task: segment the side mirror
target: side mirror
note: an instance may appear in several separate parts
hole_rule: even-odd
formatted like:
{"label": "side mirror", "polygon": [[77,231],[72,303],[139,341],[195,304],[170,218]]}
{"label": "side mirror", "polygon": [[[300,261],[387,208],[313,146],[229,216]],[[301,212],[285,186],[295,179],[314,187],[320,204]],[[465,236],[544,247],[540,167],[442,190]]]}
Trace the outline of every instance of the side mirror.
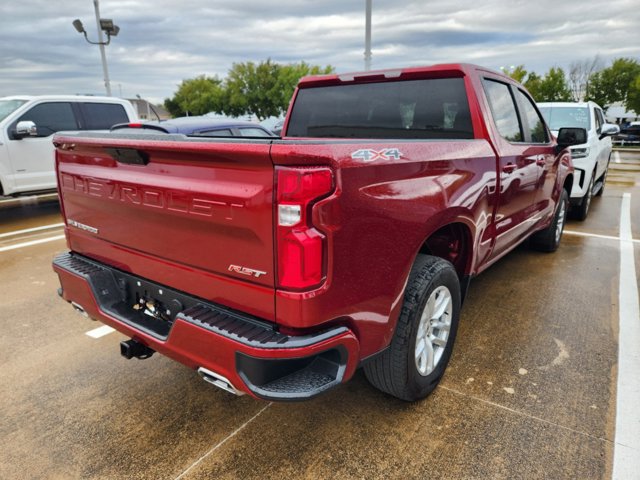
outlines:
{"label": "side mirror", "polygon": [[37,136],[37,128],[36,124],[32,121],[26,120],[28,121],[22,121],[18,122],[15,130],[13,134],[13,139],[21,139],[28,136]]}
{"label": "side mirror", "polygon": [[583,144],[587,142],[587,130],[583,128],[560,128],[557,138],[557,154],[561,151],[570,146]]}
{"label": "side mirror", "polygon": [[602,125],[600,134],[599,139],[602,139],[608,136],[612,136],[616,135],[621,132],[620,131],[620,127],[618,125],[606,123]]}

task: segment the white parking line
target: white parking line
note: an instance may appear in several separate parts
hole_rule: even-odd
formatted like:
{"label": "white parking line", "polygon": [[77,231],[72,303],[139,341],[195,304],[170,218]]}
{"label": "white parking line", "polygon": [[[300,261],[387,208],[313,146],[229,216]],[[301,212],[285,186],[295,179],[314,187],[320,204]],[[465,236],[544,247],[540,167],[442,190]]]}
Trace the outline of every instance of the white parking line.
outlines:
{"label": "white parking line", "polygon": [[260,411],[217,444],[213,447],[179,475],[175,480],[179,480],[183,478],[187,473],[195,467],[203,460],[237,434],[264,412],[268,408],[274,403],[270,402],[264,407]]}
{"label": "white parking line", "polygon": [[59,236],[49,237],[45,238],[17,244],[4,247],[0,247],[0,253],[3,252],[22,248],[40,244],[54,241],[64,239],[66,235],[57,235]]}
{"label": "white parking line", "polygon": [[16,236],[22,234],[31,233],[60,227],[64,227],[64,223],[58,223],[54,224],[46,225],[43,226],[20,230],[9,232],[4,233],[0,234],[0,238],[3,238],[12,236]]}
{"label": "white parking line", "polygon": [[11,197],[0,200],[0,206],[5,205],[31,205],[40,202],[45,201],[58,200],[58,193],[44,193],[40,195],[30,195],[27,197]]}
{"label": "white parking line", "polygon": [[621,161],[620,156],[618,151],[613,151],[614,162],[617,163],[621,163]]}
{"label": "white parking line", "polygon": [[97,328],[90,331],[86,332],[86,335],[96,339],[100,338],[114,332],[116,330],[109,326],[105,325],[102,326]]}
{"label": "white parking line", "polygon": [[640,398],[640,308],[633,246],[631,228],[631,193],[624,193],[622,201],[620,219],[620,258],[618,360],[617,400],[613,470],[613,480],[637,478],[640,471],[640,410],[637,403]]}
{"label": "white parking line", "polygon": [[623,241],[635,243],[640,243],[640,239],[634,239],[632,238],[623,240],[619,237],[606,235],[595,234],[568,230],[563,230],[563,234],[596,238],[609,240],[613,240],[618,242]]}

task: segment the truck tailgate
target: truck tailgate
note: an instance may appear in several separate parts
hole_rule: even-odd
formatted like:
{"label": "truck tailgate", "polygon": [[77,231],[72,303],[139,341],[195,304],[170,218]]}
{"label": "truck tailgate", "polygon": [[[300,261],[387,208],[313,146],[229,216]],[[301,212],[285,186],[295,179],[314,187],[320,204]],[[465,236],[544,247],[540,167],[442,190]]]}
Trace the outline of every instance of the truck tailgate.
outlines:
{"label": "truck tailgate", "polygon": [[274,318],[273,167],[269,154],[270,142],[221,141],[181,139],[169,135],[149,140],[148,134],[137,138],[63,135],[56,137],[58,182],[71,250],[151,280],[233,308],[239,308],[267,319]]}

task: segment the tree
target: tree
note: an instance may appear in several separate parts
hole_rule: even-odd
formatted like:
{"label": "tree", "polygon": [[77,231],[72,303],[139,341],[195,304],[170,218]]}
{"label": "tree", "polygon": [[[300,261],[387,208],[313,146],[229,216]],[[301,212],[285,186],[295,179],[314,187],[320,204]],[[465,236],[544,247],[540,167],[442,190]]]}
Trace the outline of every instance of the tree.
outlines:
{"label": "tree", "polygon": [[332,73],[335,70],[330,66],[323,67],[315,65],[310,65],[304,62],[285,65],[282,68],[278,77],[277,86],[279,93],[279,98],[278,102],[281,107],[281,111],[284,115],[288,107],[295,88],[301,78],[310,75],[324,75]]}
{"label": "tree", "polygon": [[541,77],[534,72],[528,74],[526,80],[522,83],[529,92],[533,98],[533,99],[537,101],[539,96],[540,86],[542,81],[542,77]]}
{"label": "tree", "polygon": [[537,86],[538,90],[536,95],[534,95],[535,100],[539,102],[567,101],[571,101],[572,97],[570,89],[567,83],[564,71],[558,67],[552,67],[542,79]]}
{"label": "tree", "polygon": [[601,70],[603,66],[600,58],[597,54],[592,60],[575,61],[570,64],[569,69],[568,81],[572,96],[573,102],[581,102],[588,93],[590,80],[592,76],[596,71]]}
{"label": "tree", "polygon": [[282,115],[286,110],[296,85],[302,76],[313,74],[329,73],[333,71],[332,66],[323,67],[307,65],[304,61],[298,64],[280,65],[268,59],[257,64],[251,62],[235,63],[230,70],[224,85],[225,91],[225,100],[224,113],[234,116],[249,114],[256,115],[259,119]]}
{"label": "tree", "polygon": [[638,76],[640,76],[640,65],[637,60],[626,58],[619,58],[614,60],[611,66],[593,74],[591,78],[587,100],[593,100],[601,106],[605,108],[616,102],[621,102],[629,108],[627,104],[628,95],[633,84]]}
{"label": "tree", "polygon": [[510,71],[506,72],[509,76],[515,80],[520,83],[524,83],[525,78],[529,75],[529,73],[524,67],[524,65],[518,65],[518,66],[514,68]]}
{"label": "tree", "polygon": [[631,84],[627,97],[626,106],[628,110],[633,110],[636,114],[640,114],[640,76],[637,76]]}
{"label": "tree", "polygon": [[166,98],[164,101],[164,108],[169,112],[172,117],[181,117],[186,115],[186,113],[181,107],[179,103],[173,98]]}
{"label": "tree", "polygon": [[539,102],[552,101],[571,101],[571,92],[567,83],[564,71],[558,67],[551,68],[543,78],[534,72],[528,72],[523,65],[519,65],[509,72],[507,72],[510,77],[523,84],[535,100]]}
{"label": "tree", "polygon": [[218,113],[222,112],[224,98],[221,79],[214,77],[210,77],[203,75],[190,79],[183,80],[179,86],[173,98],[165,100],[165,107],[173,116],[196,115],[202,115],[213,111]]}

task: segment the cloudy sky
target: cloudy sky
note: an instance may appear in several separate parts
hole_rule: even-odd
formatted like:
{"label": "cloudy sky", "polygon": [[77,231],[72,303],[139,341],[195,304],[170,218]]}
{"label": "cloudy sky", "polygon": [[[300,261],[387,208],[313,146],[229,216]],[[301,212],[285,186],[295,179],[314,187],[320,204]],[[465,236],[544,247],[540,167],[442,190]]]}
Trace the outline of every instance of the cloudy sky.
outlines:
{"label": "cloudy sky", "polygon": [[[122,30],[106,49],[113,93],[127,97],[141,96],[157,102],[172,95],[181,80],[202,74],[224,76],[233,62],[258,61],[269,58],[282,63],[305,61],[314,64],[334,66],[339,72],[363,70],[365,0],[281,0],[268,2],[261,0],[100,0],[101,17],[113,19]],[[472,62],[496,69],[521,64],[542,74],[552,66],[567,68],[571,62],[600,56],[605,64],[613,58],[622,56],[640,59],[640,6],[637,0],[511,0],[463,0],[433,1],[373,0],[373,69],[446,62]],[[70,24],[76,17],[82,20],[92,40],[96,40],[96,27],[92,0],[26,0],[16,1],[2,0],[0,8],[0,95],[78,93],[103,94],[105,90],[98,46],[89,46]]]}

